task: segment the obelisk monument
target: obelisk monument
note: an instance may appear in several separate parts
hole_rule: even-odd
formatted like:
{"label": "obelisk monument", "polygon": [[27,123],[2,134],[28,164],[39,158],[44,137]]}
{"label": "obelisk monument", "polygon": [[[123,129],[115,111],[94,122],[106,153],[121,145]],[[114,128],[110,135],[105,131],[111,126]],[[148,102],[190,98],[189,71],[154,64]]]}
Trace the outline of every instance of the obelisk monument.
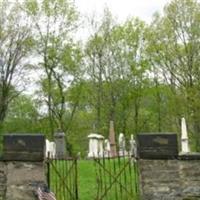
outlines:
{"label": "obelisk monument", "polygon": [[187,130],[185,118],[182,118],[181,121],[181,152],[184,153],[188,153],[190,152],[189,143],[188,135]]}
{"label": "obelisk monument", "polygon": [[110,147],[110,153],[111,155],[109,156],[113,157],[117,156],[116,142],[115,138],[114,123],[113,121],[110,121],[109,135]]}

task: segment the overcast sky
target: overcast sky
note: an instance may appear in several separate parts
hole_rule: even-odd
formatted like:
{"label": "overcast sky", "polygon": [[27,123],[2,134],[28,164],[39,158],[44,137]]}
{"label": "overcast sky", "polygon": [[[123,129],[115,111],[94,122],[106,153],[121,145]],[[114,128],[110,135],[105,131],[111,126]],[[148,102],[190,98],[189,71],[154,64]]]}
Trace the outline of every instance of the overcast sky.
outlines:
{"label": "overcast sky", "polygon": [[154,12],[158,11],[162,11],[163,7],[171,0],[75,0],[75,4],[77,5],[79,11],[84,15],[89,15],[89,16],[94,12],[97,14],[102,14],[102,12],[105,6],[109,7],[114,16],[115,16],[121,21],[125,20],[127,17],[132,16],[136,16],[143,20],[144,20],[149,23]]}

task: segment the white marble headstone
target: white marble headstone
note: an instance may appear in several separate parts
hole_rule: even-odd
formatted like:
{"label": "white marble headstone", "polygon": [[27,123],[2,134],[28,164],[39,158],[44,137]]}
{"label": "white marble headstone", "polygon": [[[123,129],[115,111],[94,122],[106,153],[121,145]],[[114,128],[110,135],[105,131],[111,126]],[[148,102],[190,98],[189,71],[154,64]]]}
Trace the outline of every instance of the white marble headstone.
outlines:
{"label": "white marble headstone", "polygon": [[121,133],[120,132],[118,141],[119,145],[119,155],[122,156],[123,156],[127,154],[126,149],[126,145],[125,138],[123,133]]}
{"label": "white marble headstone", "polygon": [[108,139],[105,139],[104,142],[104,155],[105,157],[109,157],[112,155],[110,154],[111,150],[110,143]]}
{"label": "white marble headstone", "polygon": [[88,156],[89,158],[96,157],[103,157],[104,150],[103,148],[103,144],[104,138],[103,136],[98,134],[93,133],[89,135],[88,134],[89,142],[89,149]]}
{"label": "white marble headstone", "polygon": [[133,134],[131,135],[130,144],[130,155],[136,157],[137,155],[137,149],[136,142],[134,138]]}
{"label": "white marble headstone", "polygon": [[189,145],[188,135],[187,130],[185,118],[182,118],[181,121],[181,152],[184,153],[188,153],[190,152]]}

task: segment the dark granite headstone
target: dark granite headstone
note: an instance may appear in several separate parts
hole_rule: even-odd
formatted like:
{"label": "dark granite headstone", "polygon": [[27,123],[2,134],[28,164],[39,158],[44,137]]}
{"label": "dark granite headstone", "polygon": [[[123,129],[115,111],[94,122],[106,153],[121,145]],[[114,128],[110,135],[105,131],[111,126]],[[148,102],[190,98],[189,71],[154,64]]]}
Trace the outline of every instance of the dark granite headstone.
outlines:
{"label": "dark granite headstone", "polygon": [[170,159],[177,158],[178,154],[178,148],[177,135],[174,133],[142,133],[137,135],[137,143],[138,153],[138,157],[142,159]]}
{"label": "dark granite headstone", "polygon": [[45,136],[40,134],[32,135],[34,134],[8,134],[3,136],[3,158],[4,160],[21,161],[40,161],[44,160],[45,146]]}

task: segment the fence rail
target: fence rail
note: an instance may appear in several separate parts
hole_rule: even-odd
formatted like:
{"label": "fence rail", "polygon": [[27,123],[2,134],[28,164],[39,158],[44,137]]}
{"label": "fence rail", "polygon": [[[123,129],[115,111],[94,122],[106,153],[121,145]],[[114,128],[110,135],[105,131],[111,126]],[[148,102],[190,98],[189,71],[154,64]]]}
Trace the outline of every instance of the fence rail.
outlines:
{"label": "fence rail", "polygon": [[114,158],[96,158],[94,159],[96,171],[97,185],[97,195],[95,199],[100,200],[111,200],[109,199],[116,200],[135,200],[139,198],[138,184],[138,178],[137,163],[133,161],[133,159],[129,157],[122,156],[118,156]]}
{"label": "fence rail", "polygon": [[78,184],[77,175],[78,171],[77,166],[77,159],[75,158],[68,158],[64,159],[48,159],[47,162],[47,180],[49,188],[55,193],[57,200],[78,200]]}
{"label": "fence rail", "polygon": [[[47,180],[49,188],[55,193],[57,200],[122,200],[139,200],[138,177],[138,171],[137,164],[134,159],[128,156],[118,156],[114,158],[107,157],[103,157],[99,158],[93,158],[89,160],[78,160],[77,158],[55,159],[47,159]],[[87,166],[91,172],[90,179],[93,181],[91,190],[87,190],[91,192],[90,197],[82,196],[83,192],[83,187],[88,187],[89,183],[81,184],[80,183],[84,182],[83,178],[87,178],[87,182],[89,177],[83,177],[89,175],[85,174],[85,166]],[[81,165],[84,163],[90,163],[90,165]]]}

